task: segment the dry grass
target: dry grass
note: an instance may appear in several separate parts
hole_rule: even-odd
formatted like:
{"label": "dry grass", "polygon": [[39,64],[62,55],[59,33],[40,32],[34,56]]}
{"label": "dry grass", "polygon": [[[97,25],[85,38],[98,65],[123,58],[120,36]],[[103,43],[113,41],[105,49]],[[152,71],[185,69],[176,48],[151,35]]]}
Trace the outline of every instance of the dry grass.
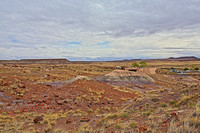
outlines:
{"label": "dry grass", "polygon": [[192,111],[183,117],[179,119],[180,120],[177,125],[177,121],[171,121],[170,125],[168,129],[168,133],[199,133],[200,129],[200,102],[198,102],[195,107],[194,111]]}
{"label": "dry grass", "polygon": [[[147,126],[147,130],[144,132],[164,132],[159,124],[163,123],[163,119],[170,117],[170,112],[183,110],[183,114],[178,114],[179,120],[171,120],[168,124],[168,131],[165,132],[174,133],[187,132],[198,133],[200,124],[200,103],[196,104],[197,100],[200,98],[200,95],[194,93],[199,92],[198,84],[194,83],[189,86],[194,89],[180,88],[180,85],[168,86],[172,80],[168,81],[166,77],[163,81],[167,84],[155,84],[162,87],[154,89],[151,88],[145,92],[145,97],[142,96],[143,92],[138,91],[125,87],[120,87],[114,86],[112,90],[119,92],[131,93],[138,95],[137,99],[131,99],[125,93],[119,100],[114,102],[125,103],[116,107],[112,107],[113,101],[112,97],[106,97],[106,100],[110,102],[109,107],[101,103],[101,99],[107,95],[106,90],[98,91],[93,87],[89,87],[85,89],[89,95],[84,94],[75,96],[75,100],[79,102],[84,99],[88,102],[94,101],[94,106],[99,106],[96,108],[87,108],[84,110],[77,108],[73,110],[69,110],[53,112],[37,113],[32,112],[26,113],[22,113],[18,110],[14,111],[15,115],[10,115],[6,112],[0,114],[0,131],[5,132],[60,132],[58,133],[66,132],[65,122],[63,123],[63,127],[59,125],[60,120],[66,121],[69,117],[75,121],[73,124],[77,124],[73,129],[67,128],[74,132],[88,133],[107,132],[118,132],[123,133],[128,132],[133,133],[138,132],[138,128],[141,126]],[[53,81],[66,80],[78,75],[83,75],[91,77],[103,75],[109,72],[117,65],[129,66],[132,63],[97,63],[95,64],[72,64],[60,66],[59,65],[55,66],[41,66],[39,69],[37,65],[25,65],[17,70],[7,67],[0,69],[0,74],[4,75],[0,78],[0,83],[5,79],[9,79],[5,75],[18,75],[19,79],[16,78],[14,81],[9,83],[10,87],[1,86],[1,91],[8,90],[15,95],[20,95],[11,89],[16,88],[20,90],[20,94],[26,95],[26,91],[29,91],[29,88],[23,89],[18,88],[17,84],[22,83],[21,79],[26,79],[32,83],[32,81],[37,82]],[[192,64],[198,64],[199,62],[158,62],[148,62],[149,67],[153,66],[162,65],[166,67],[178,66],[182,65],[181,68],[188,67]],[[37,116],[40,116],[43,115],[43,120],[37,125],[33,123],[33,119]],[[81,117],[91,117],[91,121],[87,123],[78,123]],[[50,74],[50,77],[44,77],[45,74]],[[160,79],[165,76],[157,75]],[[174,79],[174,84],[178,83]],[[74,99],[68,99],[72,101]],[[190,105],[196,105],[195,107]],[[23,131],[24,128],[27,131]]]}

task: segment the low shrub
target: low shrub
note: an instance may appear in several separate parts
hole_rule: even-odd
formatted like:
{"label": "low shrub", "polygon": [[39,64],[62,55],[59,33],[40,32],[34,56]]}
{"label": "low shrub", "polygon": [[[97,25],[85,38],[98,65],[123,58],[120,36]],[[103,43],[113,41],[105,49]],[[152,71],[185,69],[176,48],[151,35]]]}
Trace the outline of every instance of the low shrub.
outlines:
{"label": "low shrub", "polygon": [[149,110],[148,112],[144,112],[143,114],[144,116],[148,116],[152,114],[151,113]]}
{"label": "low shrub", "polygon": [[162,107],[166,107],[168,106],[164,103],[161,103],[160,106]]}
{"label": "low shrub", "polygon": [[183,89],[185,90],[181,90],[180,93],[188,93],[189,91],[189,89]]}
{"label": "low shrub", "polygon": [[151,99],[153,102],[158,102],[159,100],[160,99],[155,97]]}
{"label": "low shrub", "polygon": [[189,100],[193,98],[193,95],[189,95],[191,96],[184,96],[178,101],[176,105],[181,105],[182,103],[182,105],[186,104]]}
{"label": "low shrub", "polygon": [[121,129],[121,126],[119,125],[115,125],[114,128],[117,129]]}
{"label": "low shrub", "polygon": [[129,114],[128,113],[124,113],[120,116],[123,118],[128,118],[129,116]]}
{"label": "low shrub", "polygon": [[118,118],[118,115],[116,114],[112,115],[111,115],[106,118],[110,119]]}
{"label": "low shrub", "polygon": [[184,68],[184,72],[185,71],[189,70],[189,68]]}
{"label": "low shrub", "polygon": [[173,105],[177,104],[176,103],[174,100],[170,100],[170,104]]}
{"label": "low shrub", "polygon": [[132,124],[131,122],[129,126],[132,128],[136,128],[137,126],[138,125],[134,122],[132,122]]}

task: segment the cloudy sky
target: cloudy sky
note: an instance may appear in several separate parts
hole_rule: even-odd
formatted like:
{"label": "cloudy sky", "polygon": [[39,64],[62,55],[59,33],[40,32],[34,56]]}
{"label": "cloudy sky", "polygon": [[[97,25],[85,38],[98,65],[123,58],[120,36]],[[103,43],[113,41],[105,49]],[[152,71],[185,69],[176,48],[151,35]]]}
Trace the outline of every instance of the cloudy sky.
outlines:
{"label": "cloudy sky", "polygon": [[195,56],[200,57],[200,0],[0,0],[0,59],[42,58],[67,58],[71,60],[107,60],[118,59],[149,58],[162,58],[184,56]]}

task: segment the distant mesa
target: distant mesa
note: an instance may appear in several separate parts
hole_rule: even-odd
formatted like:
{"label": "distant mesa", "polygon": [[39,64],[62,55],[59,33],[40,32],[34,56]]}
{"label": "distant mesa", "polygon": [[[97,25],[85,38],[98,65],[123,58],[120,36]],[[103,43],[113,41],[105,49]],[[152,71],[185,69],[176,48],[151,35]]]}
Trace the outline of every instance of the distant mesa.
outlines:
{"label": "distant mesa", "polygon": [[65,59],[21,59],[20,61],[23,63],[32,63],[36,64],[34,63],[39,64],[44,64],[42,63],[47,64],[65,64],[71,62],[69,60]]}
{"label": "distant mesa", "polygon": [[78,64],[89,64],[93,62],[138,62],[142,60],[145,60],[147,62],[156,61],[154,60],[160,61],[164,61],[162,60],[167,61],[200,61],[200,58],[198,58],[194,56],[185,56],[181,57],[172,57],[161,59],[125,59],[121,60],[105,61],[69,61],[69,60],[64,58],[52,59],[28,59],[12,60],[0,60],[0,63],[3,64],[71,64],[69,63]]}
{"label": "distant mesa", "polygon": [[141,59],[122,59],[124,60],[119,60],[107,61],[108,62],[135,62],[143,60]]}
{"label": "distant mesa", "polygon": [[19,60],[4,60],[0,62],[3,64],[67,64],[72,63],[68,60],[66,59],[23,59]]}
{"label": "distant mesa", "polygon": [[182,57],[175,57],[177,58],[173,57],[169,57],[168,59],[173,60],[180,60],[185,61],[192,60],[196,60],[200,59],[194,56],[184,56]]}
{"label": "distant mesa", "polygon": [[197,57],[193,56],[184,56],[182,57],[176,57],[178,58],[173,57],[169,57],[169,59],[199,59]]}

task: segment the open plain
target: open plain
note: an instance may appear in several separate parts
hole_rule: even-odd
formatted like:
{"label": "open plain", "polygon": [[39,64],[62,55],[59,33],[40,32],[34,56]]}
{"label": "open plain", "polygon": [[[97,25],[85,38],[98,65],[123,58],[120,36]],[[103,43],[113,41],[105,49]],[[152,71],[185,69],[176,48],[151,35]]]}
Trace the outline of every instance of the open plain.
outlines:
{"label": "open plain", "polygon": [[[132,62],[128,61],[98,62],[72,62],[68,64],[22,64],[4,63],[0,64],[0,132],[45,132],[49,133],[76,132],[91,133],[113,132],[132,133],[139,132],[158,133],[191,132],[198,133],[200,130],[200,72],[196,69],[200,67],[200,60],[158,60],[145,60],[147,63],[147,67],[130,70],[119,69],[115,66],[122,66],[126,68],[131,68]],[[187,67],[190,71],[185,72]],[[179,73],[180,70],[184,73]]]}

